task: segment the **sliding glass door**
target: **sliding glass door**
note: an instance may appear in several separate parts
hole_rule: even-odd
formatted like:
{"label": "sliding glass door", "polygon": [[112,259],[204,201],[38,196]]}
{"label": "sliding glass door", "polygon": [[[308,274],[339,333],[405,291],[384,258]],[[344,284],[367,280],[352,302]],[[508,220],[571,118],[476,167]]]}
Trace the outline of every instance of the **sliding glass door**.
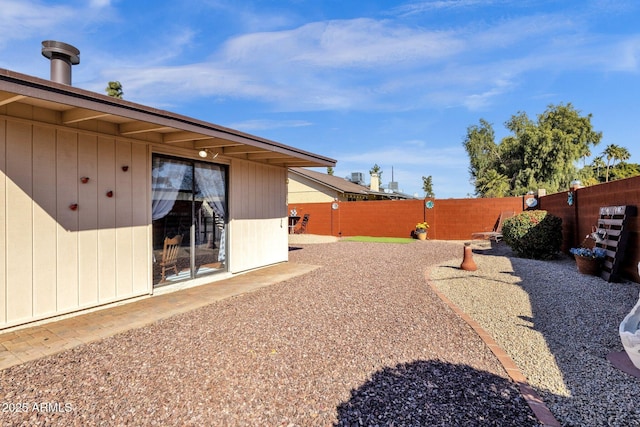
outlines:
{"label": "sliding glass door", "polygon": [[226,270],[226,240],[227,208],[226,198],[227,188],[227,171],[224,165],[154,155],[152,173],[152,206],[154,262],[153,275],[154,286],[186,280]]}

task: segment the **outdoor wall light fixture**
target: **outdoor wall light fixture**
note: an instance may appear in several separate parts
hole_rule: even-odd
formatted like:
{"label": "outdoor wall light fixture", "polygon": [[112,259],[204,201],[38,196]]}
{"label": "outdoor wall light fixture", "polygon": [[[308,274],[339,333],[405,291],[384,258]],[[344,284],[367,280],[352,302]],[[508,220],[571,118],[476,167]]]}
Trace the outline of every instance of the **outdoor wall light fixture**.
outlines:
{"label": "outdoor wall light fixture", "polygon": [[[199,156],[203,158],[206,158],[210,153],[211,152],[207,149],[201,149],[198,153]],[[211,157],[214,159],[218,157],[219,153],[217,152]]]}
{"label": "outdoor wall light fixture", "polygon": [[124,165],[123,164],[122,169],[124,172],[128,171],[129,167],[128,165]]}
{"label": "outdoor wall light fixture", "polygon": [[89,179],[89,177],[84,176],[80,178],[81,182],[84,184],[88,183]]}

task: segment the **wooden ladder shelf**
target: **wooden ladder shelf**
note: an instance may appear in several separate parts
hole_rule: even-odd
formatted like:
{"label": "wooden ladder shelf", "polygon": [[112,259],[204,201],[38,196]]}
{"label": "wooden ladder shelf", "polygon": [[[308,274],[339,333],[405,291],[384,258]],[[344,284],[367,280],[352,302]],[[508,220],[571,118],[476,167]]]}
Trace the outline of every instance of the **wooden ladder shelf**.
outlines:
{"label": "wooden ladder shelf", "polygon": [[623,261],[628,232],[626,226],[627,218],[631,215],[635,215],[635,206],[610,206],[606,207],[600,207],[599,216],[596,232],[602,237],[601,241],[595,243],[595,246],[606,250],[606,257],[601,269],[601,277],[608,282],[617,281],[619,268]]}

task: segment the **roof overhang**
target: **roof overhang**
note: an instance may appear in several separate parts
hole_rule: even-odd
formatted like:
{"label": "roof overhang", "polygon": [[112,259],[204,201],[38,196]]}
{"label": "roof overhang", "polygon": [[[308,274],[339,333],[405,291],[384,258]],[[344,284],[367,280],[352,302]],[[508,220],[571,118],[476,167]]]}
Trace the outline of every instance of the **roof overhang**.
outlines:
{"label": "roof overhang", "polygon": [[[339,193],[344,194],[349,194],[357,196],[366,196],[370,194],[370,192],[367,188],[354,183],[350,183],[346,179],[343,187],[331,183],[326,180],[320,179],[310,173],[312,171],[297,169],[290,169],[289,172],[326,187]],[[345,188],[347,186],[350,188]]]}
{"label": "roof overhang", "polygon": [[335,166],[336,160],[235,130],[166,111],[157,109],[51,81],[21,74],[0,68],[0,106],[13,103],[25,104],[53,111],[57,125],[75,128],[104,128],[96,122],[111,123],[115,136],[171,146],[200,150],[206,148],[224,156],[286,167],[320,167]]}

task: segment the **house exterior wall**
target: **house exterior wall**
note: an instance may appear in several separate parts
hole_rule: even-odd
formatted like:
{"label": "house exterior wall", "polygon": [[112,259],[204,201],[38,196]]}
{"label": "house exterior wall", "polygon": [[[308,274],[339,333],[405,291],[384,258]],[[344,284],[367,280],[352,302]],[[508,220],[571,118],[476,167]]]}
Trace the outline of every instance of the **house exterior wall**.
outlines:
{"label": "house exterior wall", "polygon": [[[74,127],[61,125],[59,116],[50,110],[15,103],[0,107],[0,243],[0,329],[2,329],[153,293],[152,274],[151,197],[151,152],[198,159],[195,150],[158,144],[154,141],[135,140],[116,136],[117,129],[109,123],[98,123],[93,127],[81,122]],[[288,260],[288,234],[286,168],[220,156],[216,161],[229,165],[228,202],[228,272],[236,273]],[[85,176],[90,178],[86,185],[80,181]],[[113,197],[107,197],[107,191],[113,191]],[[76,211],[69,207],[77,203]]]}
{"label": "house exterior wall", "polygon": [[229,232],[229,271],[235,273],[281,262],[288,261],[288,223],[286,199],[287,195],[286,182],[288,169],[235,159],[230,164],[229,195],[229,211],[230,215]]}
{"label": "house exterior wall", "polygon": [[337,199],[343,201],[344,201],[344,196],[340,193],[327,187],[326,186],[296,174],[290,173],[288,175],[288,204],[303,203],[321,203],[332,202]]}
{"label": "house exterior wall", "polygon": [[[46,122],[53,121],[49,111],[17,104],[0,108],[0,227],[3,231],[0,238],[0,328],[6,327],[146,294],[151,293],[150,210],[149,190],[150,186],[149,154],[147,144],[137,144],[94,131],[80,131]],[[90,178],[85,185],[79,180],[83,175]],[[130,166],[126,173],[122,169],[123,164]],[[113,191],[113,197],[107,197],[107,191]],[[77,203],[76,211],[69,207]]]}

